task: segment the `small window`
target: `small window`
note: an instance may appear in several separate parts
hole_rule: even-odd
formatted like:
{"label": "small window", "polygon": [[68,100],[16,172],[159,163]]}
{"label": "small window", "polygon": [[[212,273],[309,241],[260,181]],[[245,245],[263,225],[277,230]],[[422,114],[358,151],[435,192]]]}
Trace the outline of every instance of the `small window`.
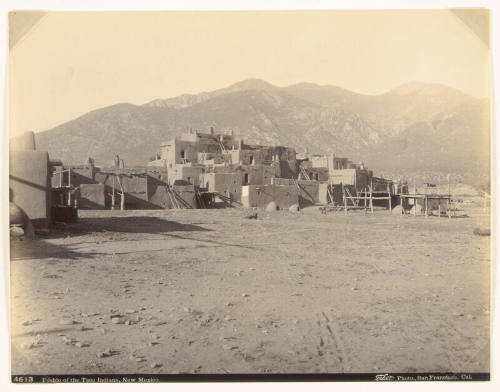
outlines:
{"label": "small window", "polygon": [[181,150],[180,152],[180,156],[183,160],[185,157],[185,150]]}
{"label": "small window", "polygon": [[249,177],[248,173],[245,173],[244,176],[244,185],[248,185],[249,181]]}
{"label": "small window", "polygon": [[251,155],[249,159],[250,159],[250,165],[253,165],[254,163],[254,157]]}

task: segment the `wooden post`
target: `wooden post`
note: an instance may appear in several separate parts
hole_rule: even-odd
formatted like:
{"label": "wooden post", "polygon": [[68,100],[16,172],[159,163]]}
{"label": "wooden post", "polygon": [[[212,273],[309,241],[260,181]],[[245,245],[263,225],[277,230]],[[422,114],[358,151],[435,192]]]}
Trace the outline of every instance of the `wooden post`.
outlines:
{"label": "wooden post", "polygon": [[111,206],[111,210],[114,210],[115,206],[115,178],[113,175],[112,186],[112,195]]}
{"label": "wooden post", "polygon": [[415,197],[413,198],[414,202],[413,208],[414,210],[414,217],[418,216],[417,215],[417,198]]}
{"label": "wooden post", "polygon": [[426,219],[428,216],[428,200],[427,195],[424,196],[424,201],[425,215]]}
{"label": "wooden post", "polygon": [[389,212],[391,215],[392,211],[392,207],[391,192],[390,186],[391,185],[387,184],[388,194],[388,202]]}
{"label": "wooden post", "polygon": [[170,187],[170,185],[167,185],[166,189],[171,203],[171,207],[172,209],[176,208],[175,205],[171,192]]}
{"label": "wooden post", "polygon": [[372,180],[371,183],[369,190],[370,192],[370,205],[371,213],[373,214],[374,211],[373,206],[373,189]]}
{"label": "wooden post", "polygon": [[62,187],[63,185],[63,177],[64,171],[62,167],[60,173],[59,171],[60,176],[59,187]]}
{"label": "wooden post", "polygon": [[344,205],[344,209],[346,216],[347,214],[347,200],[345,192],[345,189],[343,183],[341,184],[342,186],[342,190]]}
{"label": "wooden post", "polygon": [[401,193],[400,194],[400,200],[401,212],[401,216],[405,215],[405,211],[403,205],[403,197]]}
{"label": "wooden post", "polygon": [[367,209],[367,188],[365,187],[363,188],[364,196],[364,212],[366,215]]}
{"label": "wooden post", "polygon": [[440,204],[441,199],[438,199],[438,216],[441,217],[441,202]]}
{"label": "wooden post", "polygon": [[[334,203],[333,196],[330,190],[330,186],[328,183],[327,188],[327,204],[332,204]],[[328,197],[330,198],[330,202],[328,202]]]}
{"label": "wooden post", "polygon": [[122,210],[122,212],[125,208],[125,193],[120,179],[120,175],[118,175],[117,180],[120,187],[121,194],[120,195],[120,210]]}
{"label": "wooden post", "polygon": [[451,199],[449,198],[447,199],[448,213],[448,217],[451,221]]}

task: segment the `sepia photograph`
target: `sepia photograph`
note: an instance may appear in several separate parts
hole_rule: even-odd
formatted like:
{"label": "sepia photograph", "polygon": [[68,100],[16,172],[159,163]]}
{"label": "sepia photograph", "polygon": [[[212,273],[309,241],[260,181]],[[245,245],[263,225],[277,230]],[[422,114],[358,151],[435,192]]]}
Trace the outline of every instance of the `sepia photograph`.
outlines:
{"label": "sepia photograph", "polygon": [[177,381],[490,381],[492,290],[492,210],[495,182],[492,173],[493,85],[489,8],[443,8],[439,9],[369,9],[102,11],[12,10],[8,13],[7,95],[8,161],[4,184],[9,189],[8,264],[9,363],[11,383],[143,383]]}

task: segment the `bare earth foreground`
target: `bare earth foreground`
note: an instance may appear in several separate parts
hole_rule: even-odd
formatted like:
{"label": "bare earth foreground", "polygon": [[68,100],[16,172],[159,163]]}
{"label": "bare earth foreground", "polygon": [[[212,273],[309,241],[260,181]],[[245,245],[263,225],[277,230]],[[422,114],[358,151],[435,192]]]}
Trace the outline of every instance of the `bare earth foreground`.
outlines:
{"label": "bare earth foreground", "polygon": [[245,219],[246,211],[239,209],[211,210],[102,211],[80,211],[80,221],[31,242],[11,242],[12,374],[181,373],[257,373],[444,372],[489,372],[489,314],[490,238],[473,235],[474,227],[488,227],[488,213],[471,205],[463,218],[392,216],[386,211],[376,211],[374,215],[358,212],[321,214],[315,206],[294,214],[287,211],[271,213],[260,212],[257,220]]}

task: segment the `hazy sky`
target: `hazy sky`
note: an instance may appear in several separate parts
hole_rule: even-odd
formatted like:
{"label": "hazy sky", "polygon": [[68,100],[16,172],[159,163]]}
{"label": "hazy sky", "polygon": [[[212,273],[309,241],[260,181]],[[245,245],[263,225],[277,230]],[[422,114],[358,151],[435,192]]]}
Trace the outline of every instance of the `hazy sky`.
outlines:
{"label": "hazy sky", "polygon": [[217,89],[250,77],[260,78],[280,86],[303,82],[335,85],[366,94],[379,94],[406,82],[419,81],[444,83],[477,97],[489,96],[489,49],[472,31],[448,10],[401,10],[397,11],[341,11],[181,12],[83,12],[79,13],[57,12],[47,14],[11,51],[9,61],[10,83],[9,87],[11,136],[29,130],[46,130],[94,109],[121,102],[142,104],[154,99]]}

